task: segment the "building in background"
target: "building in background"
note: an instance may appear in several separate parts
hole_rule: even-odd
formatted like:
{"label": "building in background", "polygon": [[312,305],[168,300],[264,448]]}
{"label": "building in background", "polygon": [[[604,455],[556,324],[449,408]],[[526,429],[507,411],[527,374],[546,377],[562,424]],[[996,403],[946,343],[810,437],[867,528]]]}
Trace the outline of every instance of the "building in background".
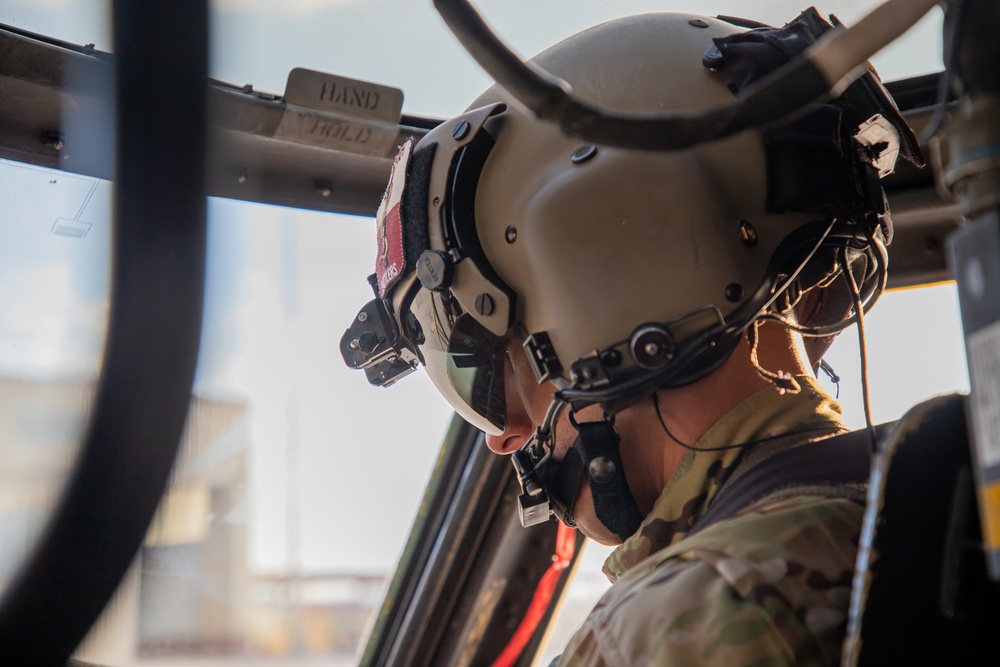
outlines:
{"label": "building in background", "polygon": [[[303,664],[321,658],[325,666],[350,665],[381,599],[385,576],[347,573],[255,574],[248,569],[247,519],[253,503],[246,483],[250,445],[246,404],[194,396],[191,403],[181,451],[171,483],[132,570],[77,654],[82,659],[110,665],[209,665],[242,664],[255,656],[274,666]],[[74,462],[93,397],[94,385],[89,382],[0,380],[0,585],[14,575],[36,540]]]}

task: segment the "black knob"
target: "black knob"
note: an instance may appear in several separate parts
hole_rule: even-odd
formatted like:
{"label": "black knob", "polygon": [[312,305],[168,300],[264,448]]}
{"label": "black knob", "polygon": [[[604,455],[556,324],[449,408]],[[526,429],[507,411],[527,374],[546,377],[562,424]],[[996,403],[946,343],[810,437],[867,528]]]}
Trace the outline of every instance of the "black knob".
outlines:
{"label": "black knob", "polygon": [[424,288],[434,291],[443,291],[448,289],[452,281],[452,273],[453,265],[450,256],[444,252],[432,250],[425,250],[418,259],[416,269],[418,278]]}

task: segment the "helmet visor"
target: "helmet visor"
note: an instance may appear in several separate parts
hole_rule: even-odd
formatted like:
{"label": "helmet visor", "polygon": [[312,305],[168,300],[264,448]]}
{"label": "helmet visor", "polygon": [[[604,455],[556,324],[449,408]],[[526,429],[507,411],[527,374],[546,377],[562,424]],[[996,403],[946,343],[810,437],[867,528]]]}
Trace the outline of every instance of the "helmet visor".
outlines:
{"label": "helmet visor", "polygon": [[498,435],[505,429],[504,365],[505,351],[504,341],[481,325],[473,316],[463,311],[457,300],[446,291],[437,292],[418,287],[407,312],[403,312],[401,319],[407,323],[408,337],[416,346],[422,361],[434,385],[457,412],[470,423],[486,433]]}

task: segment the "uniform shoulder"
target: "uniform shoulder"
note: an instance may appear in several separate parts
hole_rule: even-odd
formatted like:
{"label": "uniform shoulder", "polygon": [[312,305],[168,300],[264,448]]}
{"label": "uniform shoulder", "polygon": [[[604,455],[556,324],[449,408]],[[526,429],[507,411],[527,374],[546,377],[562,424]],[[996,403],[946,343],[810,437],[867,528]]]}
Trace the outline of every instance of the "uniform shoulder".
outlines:
{"label": "uniform shoulder", "polygon": [[641,657],[655,656],[652,665],[835,664],[839,658],[863,507],[849,499],[812,496],[791,496],[767,499],[647,558],[624,574],[598,604],[570,647],[565,664],[603,664],[599,662],[571,661],[573,653],[608,656],[607,664],[633,664]]}

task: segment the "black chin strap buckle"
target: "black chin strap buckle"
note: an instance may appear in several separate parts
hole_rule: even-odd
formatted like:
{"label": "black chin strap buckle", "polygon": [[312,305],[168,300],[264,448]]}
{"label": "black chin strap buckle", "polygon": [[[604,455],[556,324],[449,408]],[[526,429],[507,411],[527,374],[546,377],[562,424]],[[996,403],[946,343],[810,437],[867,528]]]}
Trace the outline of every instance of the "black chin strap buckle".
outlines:
{"label": "black chin strap buckle", "polygon": [[528,527],[543,523],[554,514],[570,527],[575,525],[573,508],[582,484],[586,480],[590,487],[597,519],[623,541],[637,531],[643,519],[626,481],[619,449],[619,437],[614,428],[613,418],[607,417],[602,421],[577,423],[571,411],[570,421],[580,434],[561,462],[553,459],[553,427],[566,404],[556,399],[550,407],[542,424],[532,438],[510,456],[522,490],[518,498],[518,512],[522,526]]}
{"label": "black chin strap buckle", "polygon": [[549,458],[547,450],[540,460],[532,447],[527,447],[513,453],[511,457],[522,491],[518,498],[518,510],[520,522],[523,527],[529,527],[548,521],[552,513],[551,506],[548,495],[543,488],[540,477],[540,470]]}
{"label": "black chin strap buckle", "polygon": [[522,491],[518,498],[519,517],[523,528],[546,522],[554,512],[547,487],[547,476],[551,475],[553,460],[551,456],[554,446],[551,441],[554,426],[567,403],[559,399],[554,399],[548,409],[542,423],[532,437],[517,451],[513,453],[511,457]]}

